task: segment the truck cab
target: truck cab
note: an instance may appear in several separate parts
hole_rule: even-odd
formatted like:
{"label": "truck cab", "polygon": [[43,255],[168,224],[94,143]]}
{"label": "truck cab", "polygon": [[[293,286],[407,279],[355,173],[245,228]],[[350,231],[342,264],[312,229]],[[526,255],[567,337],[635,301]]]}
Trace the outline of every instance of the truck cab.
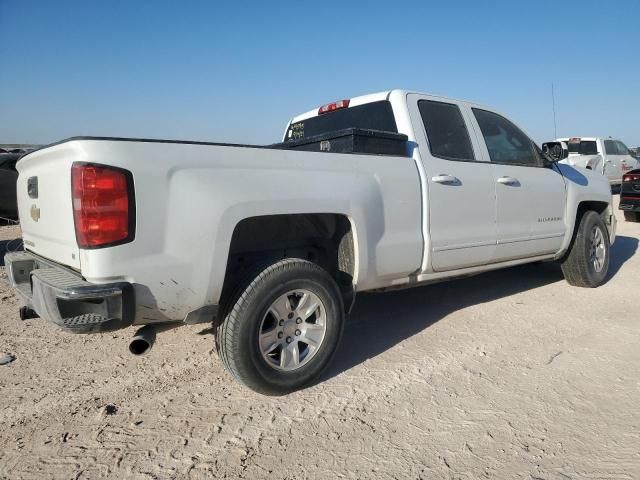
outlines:
{"label": "truck cab", "polygon": [[395,131],[408,135],[407,155],[414,159],[424,193],[422,199],[424,251],[417,278],[427,280],[449,271],[555,254],[567,248],[566,231],[571,228],[576,216],[566,206],[568,195],[566,181],[560,166],[549,163],[536,143],[522,130],[506,117],[485,106],[454,99],[399,90],[394,90],[333,103],[326,106],[333,112],[330,117],[317,108],[292,118],[285,131],[285,141],[310,134],[315,135],[354,123],[364,128],[375,128]]}

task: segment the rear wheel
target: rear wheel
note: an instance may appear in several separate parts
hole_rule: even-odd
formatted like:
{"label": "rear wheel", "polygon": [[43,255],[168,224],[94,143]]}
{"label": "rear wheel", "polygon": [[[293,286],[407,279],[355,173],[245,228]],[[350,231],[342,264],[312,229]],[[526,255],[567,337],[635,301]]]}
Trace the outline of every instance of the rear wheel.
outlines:
{"label": "rear wheel", "polygon": [[640,213],[638,212],[624,211],[624,217],[626,221],[633,222],[639,222],[640,220]]}
{"label": "rear wheel", "polygon": [[219,353],[228,371],[243,384],[260,393],[276,395],[287,393],[305,386],[317,378],[332,359],[342,334],[344,321],[342,299],[337,284],[327,272],[316,264],[300,259],[285,259],[262,269],[245,286],[241,286],[217,332],[217,345]]}
{"label": "rear wheel", "polygon": [[578,226],[569,251],[561,263],[563,273],[568,283],[574,286],[594,288],[602,284],[605,280],[609,265],[610,246],[608,232],[599,214],[594,211],[586,211],[582,217]]}

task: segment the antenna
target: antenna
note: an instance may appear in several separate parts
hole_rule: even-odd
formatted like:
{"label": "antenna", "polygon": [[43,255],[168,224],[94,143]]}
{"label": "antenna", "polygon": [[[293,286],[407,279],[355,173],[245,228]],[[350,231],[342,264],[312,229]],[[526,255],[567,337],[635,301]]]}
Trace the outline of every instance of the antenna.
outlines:
{"label": "antenna", "polygon": [[554,139],[558,138],[557,133],[556,113],[555,102],[554,84],[552,81],[551,86],[552,105],[553,111],[554,131]]}

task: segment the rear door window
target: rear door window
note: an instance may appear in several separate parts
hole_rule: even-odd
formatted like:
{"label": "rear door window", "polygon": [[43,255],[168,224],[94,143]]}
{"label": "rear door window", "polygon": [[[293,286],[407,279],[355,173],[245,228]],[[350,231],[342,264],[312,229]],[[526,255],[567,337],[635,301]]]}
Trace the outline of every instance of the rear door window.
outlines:
{"label": "rear door window", "polygon": [[418,106],[428,138],[431,154],[444,159],[474,161],[475,157],[466,125],[459,108],[457,105],[429,100],[419,100]]}
{"label": "rear door window", "polygon": [[511,122],[505,118],[495,113],[480,109],[472,108],[473,112],[482,132],[489,154],[491,162],[497,163],[518,165],[525,166],[542,166],[542,158],[537,153],[533,143],[528,136]]}

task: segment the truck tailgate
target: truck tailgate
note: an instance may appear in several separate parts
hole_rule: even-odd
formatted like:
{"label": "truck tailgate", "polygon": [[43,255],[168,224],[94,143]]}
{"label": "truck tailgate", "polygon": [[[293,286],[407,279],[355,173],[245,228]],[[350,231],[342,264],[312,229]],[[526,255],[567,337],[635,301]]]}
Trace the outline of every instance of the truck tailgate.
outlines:
{"label": "truck tailgate", "polygon": [[75,235],[71,189],[71,164],[78,159],[79,152],[74,149],[73,143],[67,143],[36,151],[20,159],[16,166],[19,174],[17,184],[18,211],[20,219],[25,249],[51,260],[76,269],[80,269],[80,257]]}

